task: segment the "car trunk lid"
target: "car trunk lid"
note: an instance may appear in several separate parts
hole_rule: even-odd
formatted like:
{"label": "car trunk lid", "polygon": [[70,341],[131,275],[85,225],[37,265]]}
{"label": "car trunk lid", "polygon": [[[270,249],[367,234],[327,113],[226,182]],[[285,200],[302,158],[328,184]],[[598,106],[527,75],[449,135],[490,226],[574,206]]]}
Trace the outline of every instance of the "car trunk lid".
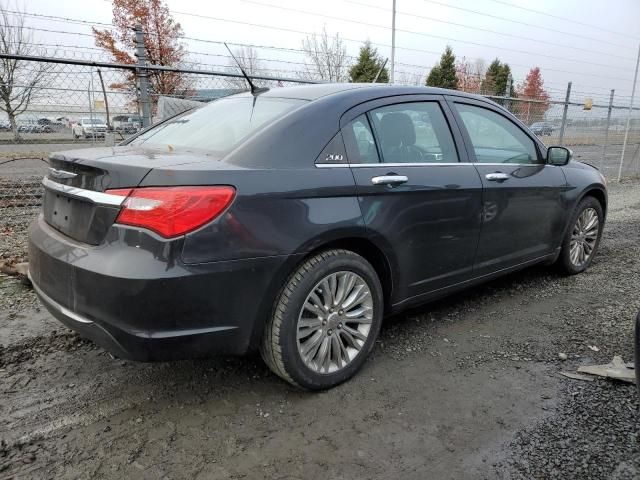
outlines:
{"label": "car trunk lid", "polygon": [[207,161],[210,157],[198,154],[154,150],[123,146],[118,147],[75,150],[51,154],[49,171],[44,180],[45,190],[43,202],[43,214],[46,222],[60,232],[80,242],[96,245],[100,243],[115,220],[120,210],[119,198],[103,193],[110,189],[132,188],[137,186],[153,168],[170,168],[174,166]]}

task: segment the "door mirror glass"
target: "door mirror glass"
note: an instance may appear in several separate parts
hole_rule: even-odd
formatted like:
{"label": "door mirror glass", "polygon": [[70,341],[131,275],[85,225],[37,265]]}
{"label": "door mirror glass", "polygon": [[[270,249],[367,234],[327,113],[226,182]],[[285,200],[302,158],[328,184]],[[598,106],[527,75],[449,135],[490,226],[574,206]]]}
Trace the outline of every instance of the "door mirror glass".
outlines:
{"label": "door mirror glass", "polygon": [[547,149],[547,164],[562,166],[567,164],[572,157],[572,151],[564,147],[556,146],[552,146]]}

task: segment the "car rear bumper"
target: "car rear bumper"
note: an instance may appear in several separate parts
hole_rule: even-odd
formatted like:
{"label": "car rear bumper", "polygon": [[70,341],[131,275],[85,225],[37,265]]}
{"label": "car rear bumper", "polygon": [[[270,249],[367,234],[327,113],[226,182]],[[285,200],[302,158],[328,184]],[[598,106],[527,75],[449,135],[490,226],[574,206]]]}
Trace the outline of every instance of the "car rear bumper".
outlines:
{"label": "car rear bumper", "polygon": [[[166,246],[167,256],[158,255],[163,249],[158,247],[152,255],[145,248],[141,232],[123,229],[102,245],[91,246],[75,242],[53,229],[40,216],[31,225],[29,231],[29,274],[38,297],[55,318],[81,335],[92,340],[120,358],[144,361],[169,360],[221,354],[243,354],[251,347],[257,327],[260,331],[266,317],[263,306],[267,303],[274,274],[285,261],[284,257],[269,257],[191,265],[182,264],[171,252],[171,248]],[[136,242],[127,236],[137,237]]]}

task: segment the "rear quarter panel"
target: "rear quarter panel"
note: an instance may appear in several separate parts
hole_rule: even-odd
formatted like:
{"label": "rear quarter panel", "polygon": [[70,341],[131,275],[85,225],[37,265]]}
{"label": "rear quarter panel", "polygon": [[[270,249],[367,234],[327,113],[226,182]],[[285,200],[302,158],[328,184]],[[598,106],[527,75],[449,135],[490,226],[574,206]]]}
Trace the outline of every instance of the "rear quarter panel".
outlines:
{"label": "rear quarter panel", "polygon": [[308,252],[327,242],[341,238],[365,235],[360,208],[357,200],[353,176],[348,168],[324,169],[315,168],[312,162],[308,168],[251,169],[240,169],[218,162],[219,169],[203,164],[188,170],[178,168],[153,170],[144,180],[141,186],[169,184],[196,185],[233,185],[236,189],[236,196],[231,206],[217,219],[200,229],[186,236],[182,253],[183,262],[189,264],[293,254]]}

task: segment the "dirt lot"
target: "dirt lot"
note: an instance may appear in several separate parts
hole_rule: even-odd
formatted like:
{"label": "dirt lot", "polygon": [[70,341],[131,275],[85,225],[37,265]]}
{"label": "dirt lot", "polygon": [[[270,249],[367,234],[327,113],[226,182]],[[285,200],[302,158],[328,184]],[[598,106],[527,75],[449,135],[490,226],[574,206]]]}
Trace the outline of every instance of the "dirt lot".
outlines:
{"label": "dirt lot", "polygon": [[287,478],[312,479],[585,478],[628,479],[640,477],[638,396],[634,386],[600,379],[590,382],[561,378],[559,371],[574,371],[580,364],[605,363],[616,353],[631,361],[633,319],[640,307],[640,182],[611,186],[609,219],[599,255],[588,273],[566,279],[543,267],[524,271],[387,321],[374,354],[361,373],[349,383],[326,393],[310,394],[293,389],[271,374],[256,356],[158,364],[136,364],[116,359],[71,333],[38,308],[32,292],[11,278],[0,281],[0,478]]}

